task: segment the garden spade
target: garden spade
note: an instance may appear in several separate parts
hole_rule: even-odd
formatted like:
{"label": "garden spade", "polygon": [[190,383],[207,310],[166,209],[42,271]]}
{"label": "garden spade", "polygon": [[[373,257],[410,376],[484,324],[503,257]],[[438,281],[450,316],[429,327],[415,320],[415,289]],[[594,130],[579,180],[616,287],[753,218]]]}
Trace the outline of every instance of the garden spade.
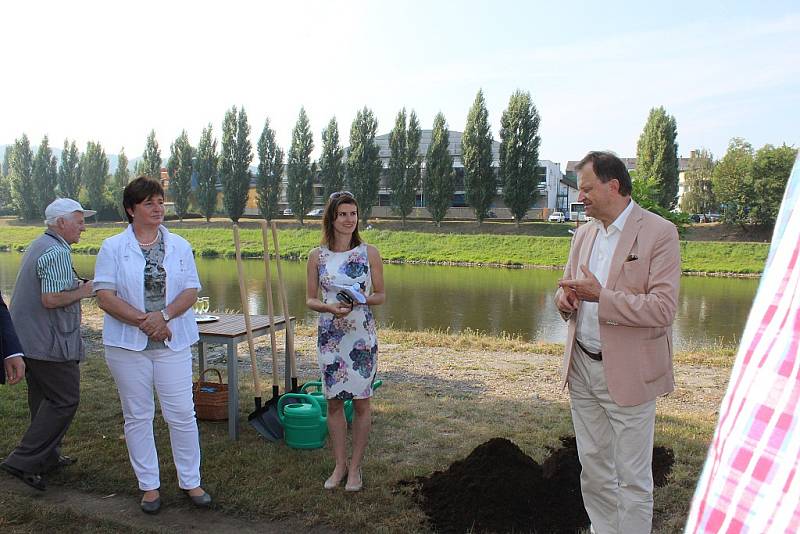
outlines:
{"label": "garden spade", "polygon": [[[264,262],[266,279],[267,309],[269,319],[272,360],[272,398],[267,401],[263,407],[258,408],[248,416],[248,421],[259,434],[271,441],[276,441],[283,438],[283,427],[279,419],[278,412],[279,389],[277,363],[277,346],[275,332],[274,312],[272,294],[270,264],[269,246],[266,221],[262,221],[261,224],[264,253]],[[286,323],[287,331],[290,324]]]}
{"label": "garden spade", "polygon": [[235,255],[238,273],[240,297],[245,324],[247,341],[250,355],[254,386],[254,402],[257,411],[261,406],[261,386],[256,357],[253,339],[251,322],[250,318],[241,253],[241,249],[238,224],[234,224],[233,229],[235,248]]}
{"label": "garden spade", "polygon": [[289,357],[291,377],[291,393],[299,393],[296,365],[296,359],[294,347],[294,334],[290,324],[290,318],[285,284],[281,268],[277,229],[274,220],[271,224],[271,229],[275,251],[277,272],[278,272],[279,288],[279,292],[286,329],[286,349]]}

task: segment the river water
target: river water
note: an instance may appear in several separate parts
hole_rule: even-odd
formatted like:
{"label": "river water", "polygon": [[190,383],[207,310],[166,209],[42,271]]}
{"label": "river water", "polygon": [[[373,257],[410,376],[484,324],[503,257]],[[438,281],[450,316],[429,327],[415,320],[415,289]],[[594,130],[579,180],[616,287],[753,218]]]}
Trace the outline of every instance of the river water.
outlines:
{"label": "river water", "polygon": [[[459,332],[468,329],[495,334],[508,333],[532,340],[563,342],[567,330],[551,299],[561,271],[549,270],[406,265],[385,265],[384,272],[387,302],[373,309],[379,323],[406,330],[436,330]],[[674,338],[677,348],[713,342],[736,343],[741,336],[758,284],[758,279],[695,277],[682,277],[677,314],[674,326]],[[197,264],[203,288],[200,295],[210,296],[211,310],[240,310],[237,269],[233,259],[198,259]],[[290,313],[302,321],[314,322],[316,314],[305,307],[305,263],[281,261],[286,283]],[[249,299],[249,310],[253,313],[266,313],[266,296],[263,260],[244,260]],[[0,256],[0,288],[5,296],[10,296],[22,254],[3,252]],[[89,278],[93,271],[95,256],[74,255],[74,264],[81,276]],[[277,290],[277,273],[272,263],[273,289]],[[279,306],[276,292],[274,305]]]}

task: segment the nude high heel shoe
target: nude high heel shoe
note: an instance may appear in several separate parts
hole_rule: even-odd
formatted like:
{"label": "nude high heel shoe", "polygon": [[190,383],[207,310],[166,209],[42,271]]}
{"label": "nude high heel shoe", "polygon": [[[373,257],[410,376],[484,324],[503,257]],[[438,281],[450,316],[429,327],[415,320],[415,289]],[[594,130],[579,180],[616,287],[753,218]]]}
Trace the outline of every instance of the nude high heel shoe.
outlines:
{"label": "nude high heel shoe", "polygon": [[360,466],[358,471],[359,475],[359,479],[358,483],[350,485],[349,483],[345,485],[345,491],[352,492],[357,492],[361,490],[363,486],[363,477],[362,472]]}

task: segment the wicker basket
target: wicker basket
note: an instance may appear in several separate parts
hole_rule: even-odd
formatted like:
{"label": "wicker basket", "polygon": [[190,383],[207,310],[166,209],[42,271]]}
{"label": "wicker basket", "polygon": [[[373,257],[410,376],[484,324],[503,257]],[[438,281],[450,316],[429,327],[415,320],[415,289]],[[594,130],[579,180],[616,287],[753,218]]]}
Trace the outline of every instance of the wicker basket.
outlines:
{"label": "wicker basket", "polygon": [[[208,368],[199,376],[198,381],[193,383],[193,396],[196,414],[197,419],[211,421],[223,421],[228,419],[228,385],[222,382],[222,378],[220,372],[216,369]],[[212,382],[204,381],[204,377],[210,370],[217,374],[218,382]]]}

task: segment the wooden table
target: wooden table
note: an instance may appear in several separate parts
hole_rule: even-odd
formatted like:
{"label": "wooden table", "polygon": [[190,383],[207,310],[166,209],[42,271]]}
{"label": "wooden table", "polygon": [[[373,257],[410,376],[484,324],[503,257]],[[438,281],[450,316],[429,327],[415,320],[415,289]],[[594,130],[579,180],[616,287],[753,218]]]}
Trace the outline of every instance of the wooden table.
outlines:
{"label": "wooden table", "polygon": [[[206,365],[206,346],[210,344],[222,344],[227,346],[228,406],[228,415],[229,437],[234,440],[238,439],[239,435],[238,414],[239,399],[238,384],[238,365],[237,344],[247,341],[245,323],[243,314],[213,314],[219,317],[218,321],[203,323],[198,323],[199,334],[198,351],[199,373],[204,372]],[[270,334],[269,317],[265,315],[250,315],[251,321],[253,339]],[[291,372],[289,351],[285,349],[285,387],[288,392],[291,388]],[[285,330],[286,324],[283,316],[274,316],[275,332]],[[290,317],[290,327],[294,332],[295,317]]]}

